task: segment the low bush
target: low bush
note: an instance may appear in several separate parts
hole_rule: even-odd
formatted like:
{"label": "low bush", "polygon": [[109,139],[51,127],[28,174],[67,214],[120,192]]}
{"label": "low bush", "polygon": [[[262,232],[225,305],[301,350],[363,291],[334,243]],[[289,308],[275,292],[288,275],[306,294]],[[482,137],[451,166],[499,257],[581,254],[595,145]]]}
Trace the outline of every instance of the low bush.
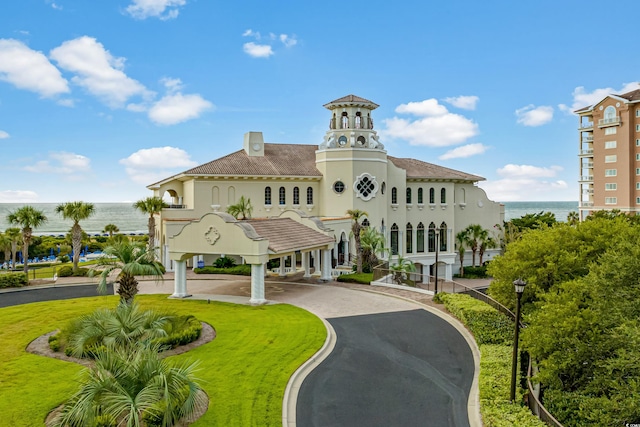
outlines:
{"label": "low bush", "polygon": [[199,338],[202,330],[202,325],[200,321],[193,316],[176,317],[169,327],[171,329],[166,337],[164,337],[153,340],[153,343],[157,344],[164,349],[171,349],[193,342]]}
{"label": "low bush", "polygon": [[362,274],[355,273],[350,274],[345,274],[338,276],[337,281],[342,282],[350,283],[369,284],[373,279],[373,273],[360,273]]}
{"label": "low bush", "polygon": [[213,266],[219,268],[230,268],[236,266],[236,263],[234,259],[229,257],[224,256],[219,258],[214,262]]}
{"label": "low bush", "polygon": [[26,273],[7,273],[5,274],[0,274],[0,288],[4,288],[21,287],[28,285],[28,281]]}
{"label": "low bush", "polygon": [[464,276],[456,275],[454,277],[462,277],[470,279],[485,278],[489,277],[487,274],[487,266],[480,266],[474,267],[470,266],[466,266],[464,269]]}
{"label": "low bush", "polygon": [[[480,365],[479,390],[480,396],[480,410],[485,427],[546,427],[545,423],[540,420],[525,406],[519,403],[511,403],[509,399],[510,389],[513,323],[510,319],[487,304],[474,299],[468,295],[440,293],[433,298],[434,302],[444,303],[446,308],[466,325],[474,335],[479,347],[481,356]],[[523,389],[516,387],[516,402],[522,402]]]}
{"label": "low bush", "polygon": [[75,272],[72,266],[68,265],[67,266],[63,266],[57,270],[58,277],[84,277],[88,276],[89,269],[83,267],[79,267]]}
{"label": "low bush", "polygon": [[229,268],[219,268],[212,266],[206,266],[202,268],[193,268],[194,273],[199,274],[223,274],[238,275],[251,276],[251,265],[247,264],[244,264]]}

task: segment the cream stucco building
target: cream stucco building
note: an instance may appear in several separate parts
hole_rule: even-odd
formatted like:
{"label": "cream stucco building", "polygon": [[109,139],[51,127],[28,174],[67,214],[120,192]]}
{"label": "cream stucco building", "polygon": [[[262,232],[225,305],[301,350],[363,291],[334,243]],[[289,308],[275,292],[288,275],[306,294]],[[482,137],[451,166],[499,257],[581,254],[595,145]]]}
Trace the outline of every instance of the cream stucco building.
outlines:
{"label": "cream stucco building", "polygon": [[[451,279],[456,263],[455,234],[473,223],[490,230],[504,219],[504,206],[490,200],[477,183],[485,178],[410,158],[398,158],[388,155],[374,128],[372,115],[378,104],[351,94],[324,105],[329,111],[329,128],[319,145],[276,144],[264,143],[261,132],[247,132],[241,149],[148,186],[155,196],[172,199],[172,204],[158,215],[155,238],[160,247],[160,257],[166,268],[176,272],[176,296],[186,296],[186,268],[200,261],[209,265],[223,253],[252,265],[252,301],[263,302],[265,263],[271,258],[290,259],[309,275],[312,266],[321,279],[329,280],[337,267],[348,268],[354,255],[353,239],[350,235],[351,222],[346,210],[357,209],[367,212],[364,224],[382,231],[393,254],[399,254],[412,260],[423,274],[434,274],[437,239],[439,256],[438,277]],[[237,203],[241,196],[250,199],[253,209],[252,220],[239,221],[225,213],[228,206]],[[488,251],[484,258],[489,260],[495,251]]]}

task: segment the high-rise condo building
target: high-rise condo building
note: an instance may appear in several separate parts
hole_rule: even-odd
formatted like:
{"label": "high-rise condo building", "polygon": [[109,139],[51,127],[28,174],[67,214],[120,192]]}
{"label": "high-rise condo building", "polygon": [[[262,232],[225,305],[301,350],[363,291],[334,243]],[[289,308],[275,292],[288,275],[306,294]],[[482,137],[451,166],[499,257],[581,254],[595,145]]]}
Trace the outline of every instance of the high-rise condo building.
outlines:
{"label": "high-rise condo building", "polygon": [[579,139],[580,201],[579,206],[580,220],[585,219],[592,211],[617,209],[624,212],[640,212],[640,88],[624,94],[610,94],[596,104],[574,111],[579,117]]}

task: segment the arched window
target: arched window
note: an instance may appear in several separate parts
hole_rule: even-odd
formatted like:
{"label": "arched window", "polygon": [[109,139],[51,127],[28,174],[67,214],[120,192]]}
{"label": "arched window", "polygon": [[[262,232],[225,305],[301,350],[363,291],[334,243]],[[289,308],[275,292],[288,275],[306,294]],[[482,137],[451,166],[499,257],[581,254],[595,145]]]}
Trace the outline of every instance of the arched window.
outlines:
{"label": "arched window", "polygon": [[439,250],[443,252],[447,252],[447,239],[448,241],[447,224],[443,221],[440,226],[440,230],[439,233],[440,239]]}
{"label": "arched window", "polygon": [[413,252],[412,243],[413,233],[413,229],[411,223],[406,224],[406,253],[411,253]]}
{"label": "arched window", "polygon": [[231,205],[235,203],[235,188],[232,186],[230,186],[228,190],[228,205]]}
{"label": "arched window", "polygon": [[459,203],[467,204],[466,203],[466,192],[464,188],[461,188],[460,195],[461,195],[461,199]]}
{"label": "arched window", "polygon": [[362,120],[361,113],[359,112],[357,112],[355,118],[355,127],[356,129],[360,129],[361,127],[361,118]]}
{"label": "arched window", "polygon": [[411,188],[407,188],[406,191],[406,203],[408,204],[412,204],[412,192]]}
{"label": "arched window", "polygon": [[312,187],[308,187],[307,190],[307,205],[313,205],[313,189]]}
{"label": "arched window", "polygon": [[265,187],[265,205],[271,205],[271,188],[272,187],[269,186]]}
{"label": "arched window", "polygon": [[364,147],[366,143],[365,137],[363,136],[359,136],[357,139],[357,145],[361,147]]}
{"label": "arched window", "polygon": [[418,204],[423,204],[423,190],[421,186],[418,190],[417,201]]}
{"label": "arched window", "polygon": [[392,255],[397,255],[399,247],[398,242],[399,235],[398,228],[397,224],[394,223],[391,228],[391,234],[390,238],[391,242],[391,249]]}
{"label": "arched window", "polygon": [[446,204],[446,190],[447,189],[443,188],[441,190],[441,198],[440,196],[441,202],[439,203],[443,204]]}
{"label": "arched window", "polygon": [[425,241],[425,230],[424,226],[422,222],[420,222],[417,227],[417,252],[420,253],[424,253]]}
{"label": "arched window", "polygon": [[299,193],[299,189],[296,185],[293,190],[293,204],[295,205],[299,205],[300,203]]}
{"label": "arched window", "polygon": [[219,197],[219,188],[218,186],[214,186],[213,188],[212,186],[212,204],[214,205],[218,205],[220,204]]}
{"label": "arched window", "polygon": [[347,129],[349,128],[348,121],[348,114],[347,112],[343,112],[341,118],[341,128],[343,129]]}
{"label": "arched window", "polygon": [[280,187],[279,192],[279,204],[281,205],[285,205],[286,203],[286,192],[285,187]]}
{"label": "arched window", "polygon": [[609,106],[605,108],[604,113],[604,118],[606,122],[611,122],[613,118],[614,120],[616,117],[616,112],[615,107],[611,106]]}
{"label": "arched window", "polygon": [[431,204],[435,204],[435,192],[434,188],[430,188],[429,193],[429,203]]}
{"label": "arched window", "polygon": [[397,204],[397,188],[395,187],[393,187],[391,193],[391,203],[393,204]]}
{"label": "arched window", "polygon": [[429,226],[428,233],[428,252],[435,252],[436,245],[435,238],[435,225],[432,221]]}

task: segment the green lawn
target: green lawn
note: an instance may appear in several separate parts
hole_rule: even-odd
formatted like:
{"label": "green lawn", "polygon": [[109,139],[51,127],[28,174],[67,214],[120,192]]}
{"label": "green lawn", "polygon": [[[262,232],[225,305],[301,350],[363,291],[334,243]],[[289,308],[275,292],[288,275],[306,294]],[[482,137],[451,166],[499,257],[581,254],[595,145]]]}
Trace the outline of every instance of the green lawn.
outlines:
{"label": "green lawn", "polygon": [[[326,331],[321,320],[306,311],[290,305],[278,305],[254,307],[202,301],[170,300],[164,295],[142,295],[135,298],[141,306],[168,309],[180,314],[192,314],[215,327],[218,336],[213,341],[175,358],[198,360],[200,364],[199,378],[201,384],[210,397],[209,411],[193,426],[276,426],[282,424],[282,401],[285,387],[291,374],[305,361],[320,348],[326,338]],[[99,297],[30,304],[0,309],[0,405],[3,425],[20,426],[41,426],[48,412],[66,400],[77,388],[76,379],[83,368],[76,364],[27,353],[25,349],[29,342],[37,337],[60,327],[72,318],[100,307],[114,307],[118,301],[118,296]]]}

